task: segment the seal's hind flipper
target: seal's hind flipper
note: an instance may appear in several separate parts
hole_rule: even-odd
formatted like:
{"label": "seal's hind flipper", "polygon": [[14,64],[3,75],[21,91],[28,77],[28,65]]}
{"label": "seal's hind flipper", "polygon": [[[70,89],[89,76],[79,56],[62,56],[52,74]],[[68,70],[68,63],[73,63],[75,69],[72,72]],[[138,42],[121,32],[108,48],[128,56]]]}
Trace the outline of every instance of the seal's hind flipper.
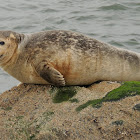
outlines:
{"label": "seal's hind flipper", "polygon": [[45,80],[51,84],[57,86],[65,86],[65,80],[62,74],[57,70],[48,64],[43,62],[39,64],[36,70],[39,75]]}

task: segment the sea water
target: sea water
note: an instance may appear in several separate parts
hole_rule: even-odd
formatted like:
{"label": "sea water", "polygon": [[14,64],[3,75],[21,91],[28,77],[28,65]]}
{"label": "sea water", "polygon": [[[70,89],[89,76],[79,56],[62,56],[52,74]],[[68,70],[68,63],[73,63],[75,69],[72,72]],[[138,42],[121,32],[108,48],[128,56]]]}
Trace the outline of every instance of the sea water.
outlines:
{"label": "sea water", "polygon": [[[15,31],[21,33],[31,33],[48,30],[56,30],[60,29],[65,30],[70,30],[82,33],[97,39],[113,45],[118,47],[128,49],[140,53],[140,0],[118,0],[116,1],[110,0],[54,0],[5,0],[1,1],[0,8],[0,30],[10,30]],[[10,76],[2,70],[0,70],[0,93],[11,88],[20,82],[16,80]]]}

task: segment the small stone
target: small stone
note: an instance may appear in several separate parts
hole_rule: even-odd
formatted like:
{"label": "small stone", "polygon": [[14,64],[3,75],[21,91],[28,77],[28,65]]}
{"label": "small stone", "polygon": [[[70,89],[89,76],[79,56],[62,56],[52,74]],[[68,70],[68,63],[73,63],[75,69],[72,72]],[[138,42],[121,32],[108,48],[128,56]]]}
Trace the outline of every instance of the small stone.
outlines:
{"label": "small stone", "polygon": [[135,110],[140,111],[140,104],[136,104],[133,108]]}
{"label": "small stone", "polygon": [[122,125],[123,124],[123,120],[118,120],[111,123],[114,125]]}

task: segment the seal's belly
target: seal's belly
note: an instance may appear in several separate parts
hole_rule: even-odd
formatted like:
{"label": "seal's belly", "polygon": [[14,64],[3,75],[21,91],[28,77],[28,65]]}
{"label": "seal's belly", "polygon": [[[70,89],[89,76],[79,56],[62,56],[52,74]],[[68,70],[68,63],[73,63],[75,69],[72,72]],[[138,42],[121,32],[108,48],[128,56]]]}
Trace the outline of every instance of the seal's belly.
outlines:
{"label": "seal's belly", "polygon": [[87,68],[87,71],[85,70],[76,71],[72,73],[71,73],[68,75],[64,76],[66,83],[66,85],[88,85],[94,83],[94,82],[99,80],[96,73],[94,73],[94,70],[90,72],[89,72]]}
{"label": "seal's belly", "polygon": [[25,75],[21,77],[24,79],[21,79],[21,82],[26,83],[39,84],[50,84],[48,82],[41,77],[40,77],[38,73],[37,75],[37,73],[33,67],[29,67],[31,68],[29,69],[25,72],[23,72],[23,75]]}
{"label": "seal's belly", "polygon": [[98,70],[96,68],[94,63],[90,61],[87,63],[82,62],[84,61],[79,61],[75,62],[65,63],[64,62],[60,64],[56,63],[56,65],[53,65],[55,69],[59,71],[63,76],[65,80],[67,86],[68,85],[86,85],[91,84],[96,81],[98,80]]}
{"label": "seal's belly", "polygon": [[[91,57],[83,57],[83,56],[76,58],[78,56],[74,56],[74,54],[70,56],[72,57],[60,57],[57,60],[58,56],[50,61],[48,61],[49,64],[63,75],[64,79],[65,79],[66,85],[87,85],[92,83],[98,80],[100,80],[96,78],[99,77],[98,72],[99,74],[98,67],[96,64],[96,60],[93,55],[92,59]],[[21,66],[23,67],[15,66],[16,68],[13,73],[14,73],[14,76],[11,72],[10,74],[18,80],[22,82],[23,83],[43,84],[50,84],[50,83],[43,79],[36,71],[34,67],[31,63],[29,63],[23,62],[25,63]],[[15,70],[17,70],[16,74],[15,74]]]}
{"label": "seal's belly", "polygon": [[49,84],[49,83],[39,76],[37,76],[33,74],[31,75],[29,75],[29,77],[25,79],[23,79],[23,81],[20,82],[26,83],[39,84]]}
{"label": "seal's belly", "polygon": [[41,77],[37,73],[34,68],[31,64],[26,65],[26,63],[21,67],[19,69],[18,65],[17,68],[15,65],[16,69],[14,69],[11,71],[7,71],[7,72],[18,80],[23,83],[27,83],[38,84],[50,84]]}

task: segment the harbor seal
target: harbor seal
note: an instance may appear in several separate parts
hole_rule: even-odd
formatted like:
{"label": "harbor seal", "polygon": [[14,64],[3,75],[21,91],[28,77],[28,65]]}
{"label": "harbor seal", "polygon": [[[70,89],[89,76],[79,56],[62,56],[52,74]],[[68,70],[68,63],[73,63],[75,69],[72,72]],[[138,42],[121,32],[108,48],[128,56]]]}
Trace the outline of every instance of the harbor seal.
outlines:
{"label": "harbor seal", "polygon": [[140,81],[140,54],[138,53],[123,49],[114,47],[106,43],[104,43],[90,37],[71,31],[55,30],[53,31],[46,31],[37,33],[27,34],[21,34],[11,31],[0,31],[0,66],[7,72],[18,80],[23,83],[44,84],[49,84],[58,86],[73,85],[88,85],[100,80],[121,81]]}

